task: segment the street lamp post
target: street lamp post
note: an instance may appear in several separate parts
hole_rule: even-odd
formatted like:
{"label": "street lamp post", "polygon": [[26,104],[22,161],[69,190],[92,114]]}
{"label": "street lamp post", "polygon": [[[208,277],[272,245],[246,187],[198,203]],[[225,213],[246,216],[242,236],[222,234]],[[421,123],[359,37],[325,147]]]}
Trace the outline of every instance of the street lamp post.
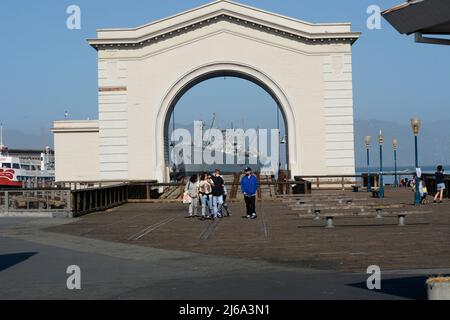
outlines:
{"label": "street lamp post", "polygon": [[366,136],[364,142],[365,140],[365,144],[367,153],[367,192],[371,192],[371,188],[370,169],[370,155],[369,153],[371,137],[370,136]]}
{"label": "street lamp post", "polygon": [[418,161],[418,136],[421,124],[421,120],[420,119],[416,117],[411,119],[411,125],[413,132],[414,136],[415,148],[415,166],[416,170],[415,183],[415,188],[414,205],[420,205],[421,199],[419,187],[419,183],[418,170],[419,166]]}
{"label": "street lamp post", "polygon": [[395,177],[394,182],[394,186],[397,187],[399,186],[397,171],[397,157],[398,141],[397,139],[393,139],[392,143],[394,154],[394,175]]}
{"label": "street lamp post", "polygon": [[380,183],[379,191],[378,196],[379,194],[379,198],[384,198],[384,191],[383,172],[383,139],[382,132],[380,129],[379,138],[380,156],[380,175],[379,179]]}

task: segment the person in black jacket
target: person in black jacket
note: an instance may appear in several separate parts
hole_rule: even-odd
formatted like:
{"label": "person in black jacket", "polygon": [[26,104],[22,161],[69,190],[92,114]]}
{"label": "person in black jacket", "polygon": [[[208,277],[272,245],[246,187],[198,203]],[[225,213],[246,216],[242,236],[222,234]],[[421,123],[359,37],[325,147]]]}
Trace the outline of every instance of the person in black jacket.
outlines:
{"label": "person in black jacket", "polygon": [[224,192],[224,179],[221,177],[220,170],[216,170],[213,175],[212,178],[213,186],[212,184],[213,204],[213,218],[222,218],[222,213],[221,215],[220,210],[224,202],[223,198]]}
{"label": "person in black jacket", "polygon": [[444,191],[446,188],[444,178],[445,178],[444,174],[444,170],[442,165],[439,165],[435,174],[437,192],[434,198],[434,202],[435,204],[439,198],[439,203],[443,203],[442,202]]}

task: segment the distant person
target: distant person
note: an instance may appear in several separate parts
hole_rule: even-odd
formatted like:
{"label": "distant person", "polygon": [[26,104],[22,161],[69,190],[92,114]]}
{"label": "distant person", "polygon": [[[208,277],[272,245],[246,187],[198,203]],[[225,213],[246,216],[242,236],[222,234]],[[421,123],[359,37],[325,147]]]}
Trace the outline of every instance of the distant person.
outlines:
{"label": "distant person", "polygon": [[199,184],[199,194],[201,202],[202,208],[202,215],[201,220],[204,220],[206,216],[206,211],[208,207],[209,210],[209,214],[211,214],[213,210],[212,205],[212,187],[213,183],[210,178],[210,177],[207,173],[203,173],[201,176]]}
{"label": "distant person", "polygon": [[401,178],[400,187],[407,187],[408,180],[407,178],[403,178],[402,180]]}
{"label": "distant person", "polygon": [[406,178],[407,182],[407,187],[409,188],[414,186],[415,182],[415,176],[413,176],[412,179],[410,179]]}
{"label": "distant person", "polygon": [[[208,201],[208,205],[210,217],[213,218],[213,198],[212,187],[211,189],[211,193],[209,194]],[[207,174],[207,178],[211,185],[211,188],[214,184],[214,183],[212,179],[212,174],[208,172]]]}
{"label": "distant person", "polygon": [[249,219],[254,219],[257,217],[256,212],[256,195],[259,185],[258,179],[252,172],[251,168],[247,167],[244,171],[245,175],[241,181],[241,189],[244,195],[246,205],[247,217]]}
{"label": "distant person", "polygon": [[424,204],[428,203],[427,199],[428,193],[426,185],[422,179],[420,179],[419,182],[419,188],[421,199],[420,203],[423,204]]}
{"label": "distant person", "polygon": [[219,213],[222,217],[226,215],[228,217],[232,216],[231,215],[228,204],[227,205],[228,191],[225,182],[225,180],[223,176],[220,171],[218,173],[224,182],[223,187],[223,193],[222,197],[223,199],[223,203],[219,209]]}
{"label": "distant person", "polygon": [[440,165],[437,167],[437,171],[435,172],[436,186],[437,192],[434,198],[434,202],[435,204],[438,200],[439,198],[439,203],[442,203],[444,191],[446,188],[444,178],[445,178],[444,174],[444,170],[442,165]]}
{"label": "distant person", "polygon": [[222,208],[225,210],[227,217],[230,217],[231,215],[230,209],[228,204],[227,201],[228,195],[228,191],[226,186],[224,183],[223,190],[224,188],[223,203]]}
{"label": "distant person", "polygon": [[185,187],[185,189],[184,189],[187,194],[192,199],[189,205],[189,217],[193,218],[196,217],[199,192],[198,183],[198,176],[196,175],[192,175]]}
{"label": "distant person", "polygon": [[212,185],[213,205],[213,219],[217,218],[221,218],[223,217],[221,213],[220,212],[222,206],[224,202],[223,200],[224,190],[224,179],[221,177],[220,170],[216,170],[213,175],[212,177],[213,187]]}

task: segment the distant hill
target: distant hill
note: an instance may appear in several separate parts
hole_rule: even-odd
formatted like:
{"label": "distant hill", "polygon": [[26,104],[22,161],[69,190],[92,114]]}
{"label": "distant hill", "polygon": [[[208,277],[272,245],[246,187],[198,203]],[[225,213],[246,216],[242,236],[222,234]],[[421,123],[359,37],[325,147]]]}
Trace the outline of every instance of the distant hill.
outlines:
{"label": "distant hill", "polygon": [[11,149],[42,149],[46,146],[53,148],[53,135],[48,129],[44,133],[44,139],[41,138],[40,134],[35,134],[25,133],[19,130],[11,129],[5,130],[4,128],[3,135],[3,143]]}

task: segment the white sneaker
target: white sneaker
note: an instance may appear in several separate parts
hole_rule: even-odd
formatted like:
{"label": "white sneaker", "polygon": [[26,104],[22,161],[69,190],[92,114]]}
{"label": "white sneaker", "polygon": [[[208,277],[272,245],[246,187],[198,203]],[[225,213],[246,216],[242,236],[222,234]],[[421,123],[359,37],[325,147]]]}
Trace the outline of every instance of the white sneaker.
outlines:
{"label": "white sneaker", "polygon": [[251,219],[252,217],[252,215],[247,215],[247,219]]}
{"label": "white sneaker", "polygon": [[257,217],[256,213],[253,213],[251,217],[253,219],[255,219]]}

